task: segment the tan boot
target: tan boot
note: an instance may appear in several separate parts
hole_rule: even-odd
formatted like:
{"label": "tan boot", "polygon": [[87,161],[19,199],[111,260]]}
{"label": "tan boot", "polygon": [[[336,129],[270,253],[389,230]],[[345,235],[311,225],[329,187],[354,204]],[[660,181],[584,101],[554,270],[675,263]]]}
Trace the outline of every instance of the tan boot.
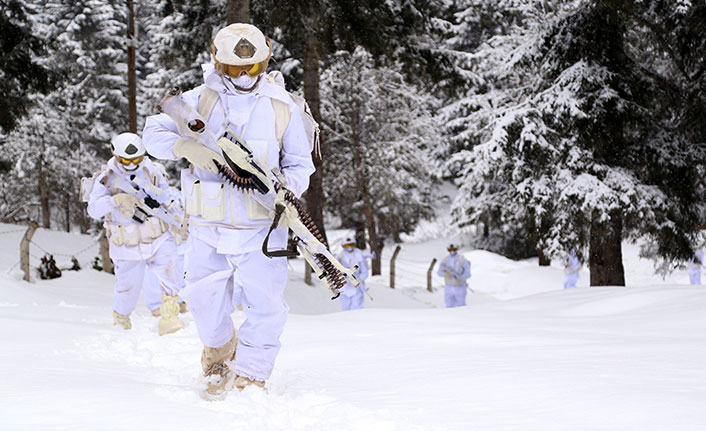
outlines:
{"label": "tan boot", "polygon": [[124,315],[121,314],[114,311],[113,312],[113,316],[114,318],[113,325],[121,327],[126,330],[132,329],[131,328],[130,314]]}
{"label": "tan boot", "polygon": [[188,308],[186,302],[182,302],[180,303],[179,304],[179,313],[182,314],[188,312]]}
{"label": "tan boot", "polygon": [[235,376],[229,367],[228,362],[235,360],[237,344],[238,343],[237,332],[234,333],[230,340],[224,345],[218,348],[204,347],[201,360],[206,387],[202,396],[208,400],[213,400],[223,398],[232,387],[232,383]]}
{"label": "tan boot", "polygon": [[159,307],[152,310],[151,311],[151,315],[154,317],[160,317],[160,311]]}
{"label": "tan boot", "polygon": [[240,391],[244,390],[248,386],[256,386],[264,389],[265,383],[264,381],[252,380],[248,378],[237,375],[234,381],[234,386]]}
{"label": "tan boot", "polygon": [[178,316],[179,311],[179,307],[176,296],[172,296],[164,294],[162,296],[162,303],[159,309],[160,313],[160,318],[158,324],[158,332],[160,336],[163,335],[172,333],[184,328],[185,324]]}

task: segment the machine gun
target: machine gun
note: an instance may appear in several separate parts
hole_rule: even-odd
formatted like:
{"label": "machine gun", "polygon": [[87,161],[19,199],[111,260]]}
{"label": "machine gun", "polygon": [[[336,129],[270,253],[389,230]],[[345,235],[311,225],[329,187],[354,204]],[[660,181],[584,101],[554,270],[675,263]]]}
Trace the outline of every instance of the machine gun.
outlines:
{"label": "machine gun", "polygon": [[179,201],[174,199],[167,190],[160,189],[142,178],[132,174],[126,180],[122,176],[115,186],[124,192],[131,195],[137,199],[138,204],[135,208],[135,213],[132,218],[139,223],[144,223],[148,217],[155,217],[165,222],[172,230],[175,236],[175,241],[179,244],[186,240],[187,234],[186,225],[180,214],[181,214]]}
{"label": "machine gun", "polygon": [[218,140],[209,130],[205,119],[183,100],[180,90],[175,87],[170,90],[160,104],[161,110],[174,120],[181,135],[198,141],[205,146],[215,143],[220,149],[226,164],[216,163],[220,176],[233,187],[250,194],[260,205],[269,210],[273,220],[269,231],[263,243],[262,250],[267,257],[292,257],[292,252],[285,250],[268,251],[268,242],[271,232],[278,227],[287,227],[293,231],[298,249],[317,275],[335,295],[331,299],[336,299],[348,281],[355,286],[360,285],[352,271],[344,266],[334,257],[315,223],[304,207],[302,203],[286,186],[286,181],[277,168],[270,173],[268,168],[255,160],[252,152],[246,143],[228,129]]}

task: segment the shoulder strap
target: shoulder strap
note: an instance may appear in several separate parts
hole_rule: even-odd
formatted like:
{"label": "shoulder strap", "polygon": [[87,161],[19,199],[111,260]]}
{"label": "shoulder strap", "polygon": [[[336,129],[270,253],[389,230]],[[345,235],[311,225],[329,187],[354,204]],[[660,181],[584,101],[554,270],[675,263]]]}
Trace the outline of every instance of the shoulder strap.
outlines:
{"label": "shoulder strap", "polygon": [[276,138],[280,145],[280,150],[282,146],[282,139],[285,132],[288,126],[289,121],[290,117],[289,108],[288,104],[280,100],[271,97],[275,120],[275,134]]}
{"label": "shoulder strap", "polygon": [[202,116],[204,120],[208,121],[208,119],[216,103],[219,99],[218,93],[214,90],[210,88],[203,84],[199,98],[197,112]]}
{"label": "shoulder strap", "polygon": [[[290,115],[288,103],[274,98],[271,98],[275,119],[275,136],[280,145],[280,150],[282,147],[282,138],[288,126]],[[284,78],[280,71],[272,71],[266,75],[267,81],[280,87],[285,88]]]}

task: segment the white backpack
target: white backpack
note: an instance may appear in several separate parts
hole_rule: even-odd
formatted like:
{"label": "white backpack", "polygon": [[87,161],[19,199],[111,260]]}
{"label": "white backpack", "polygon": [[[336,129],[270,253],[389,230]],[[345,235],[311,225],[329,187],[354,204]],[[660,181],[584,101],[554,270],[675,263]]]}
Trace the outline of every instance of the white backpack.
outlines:
{"label": "white backpack", "polygon": [[81,178],[80,191],[80,201],[86,203],[88,202],[97,177],[108,169],[107,165],[102,165],[100,170],[96,172],[90,177],[85,177]]}
{"label": "white backpack", "polygon": [[[319,138],[320,131],[318,123],[314,119],[310,109],[305,99],[295,94],[288,92],[290,96],[303,113],[302,117],[307,138],[310,150],[314,152],[321,159],[320,141]],[[287,128],[290,116],[289,107],[287,103],[274,98],[270,98],[273,107],[275,118],[275,135],[282,148],[282,138]],[[204,119],[208,119],[215,104],[219,99],[217,92],[203,85],[200,96],[198,106],[198,112]],[[285,89],[284,76],[278,71],[273,71],[264,76],[268,81]]]}

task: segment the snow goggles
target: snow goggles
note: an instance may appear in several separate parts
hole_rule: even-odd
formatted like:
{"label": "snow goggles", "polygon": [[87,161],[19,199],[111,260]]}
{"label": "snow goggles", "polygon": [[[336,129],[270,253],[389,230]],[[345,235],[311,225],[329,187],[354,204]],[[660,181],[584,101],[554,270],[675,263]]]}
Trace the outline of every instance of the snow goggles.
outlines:
{"label": "snow goggles", "polygon": [[266,61],[258,63],[249,65],[236,65],[222,64],[222,73],[229,76],[233,78],[237,78],[242,76],[243,72],[247,73],[249,76],[254,77],[264,72],[266,65]]}
{"label": "snow goggles", "polygon": [[143,160],[144,159],[144,155],[143,155],[133,158],[124,158],[120,156],[114,156],[116,157],[116,161],[121,164],[126,166],[132,163],[136,164],[134,165],[139,165]]}
{"label": "snow goggles", "polygon": [[354,248],[354,244],[345,244],[344,243],[343,248],[349,249],[350,248]]}

